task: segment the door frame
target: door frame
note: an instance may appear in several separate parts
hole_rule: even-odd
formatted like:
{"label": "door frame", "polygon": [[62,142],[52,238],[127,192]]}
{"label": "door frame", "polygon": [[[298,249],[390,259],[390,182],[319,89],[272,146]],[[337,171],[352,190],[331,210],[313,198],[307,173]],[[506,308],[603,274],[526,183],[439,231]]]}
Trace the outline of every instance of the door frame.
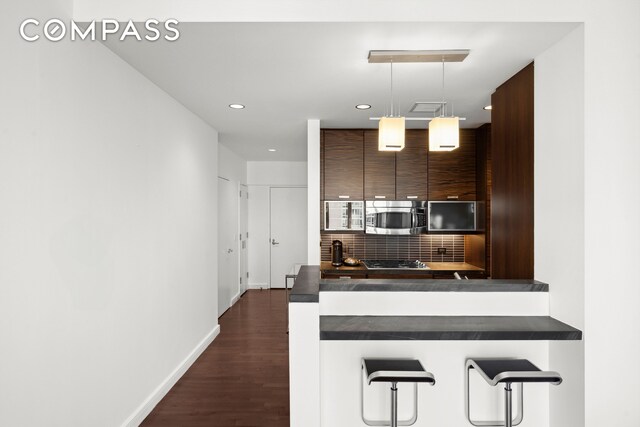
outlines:
{"label": "door frame", "polygon": [[[246,247],[247,261],[245,266],[248,272],[248,237],[244,236],[244,240],[236,240],[235,236],[240,236],[242,225],[242,198],[246,193],[248,199],[248,185],[223,176],[218,175],[218,179],[227,182],[234,187],[235,194],[236,218],[236,228],[234,232],[234,239],[235,256],[237,264],[237,268],[234,274],[235,275],[234,284],[231,292],[228,310],[241,298],[248,288],[248,277],[243,277],[242,264],[242,241],[246,241]],[[248,205],[246,211],[247,226],[245,227],[248,231]],[[218,233],[217,241],[218,251],[220,244],[220,236]],[[218,264],[218,271],[222,267]],[[221,286],[218,281],[218,288]],[[218,314],[219,318],[223,313]],[[217,201],[220,202],[220,196]],[[245,192],[241,195],[241,191]],[[220,221],[219,214],[218,221]]]}
{"label": "door frame", "polygon": [[[220,223],[220,209],[222,205],[220,202],[221,198],[220,185],[221,181],[226,181],[228,186],[230,186],[232,191],[235,191],[236,203],[236,209],[239,209],[238,188],[238,183],[235,181],[219,175],[217,184],[218,186],[218,196],[217,235],[218,258],[220,257],[221,245],[221,235],[219,231]],[[218,261],[217,285],[218,291],[218,318],[231,308],[239,298],[235,298],[236,287],[239,290],[240,285],[239,280],[234,280],[239,278],[237,270],[233,275],[235,276],[230,293],[228,302],[229,306],[221,312],[220,305],[220,295],[221,283],[219,279],[222,267]],[[239,245],[235,237],[239,228],[239,214],[236,210],[236,230],[233,240],[232,249],[234,249],[237,262],[239,263]]]}
{"label": "door frame", "polygon": [[[239,287],[239,298],[248,290],[248,278],[246,273],[248,273],[248,255],[249,251],[248,224],[248,184],[244,184],[239,182],[237,186],[238,196],[238,223],[237,234],[241,236],[238,245],[238,277],[240,278]],[[242,232],[243,228],[242,224],[243,220],[243,212],[242,205],[243,195],[246,195],[247,205],[245,214],[246,220],[245,231],[246,235],[242,237]],[[242,260],[243,256],[242,242],[245,242],[245,246],[244,250],[246,255],[246,259],[244,265],[245,269],[243,272],[243,264]]]}

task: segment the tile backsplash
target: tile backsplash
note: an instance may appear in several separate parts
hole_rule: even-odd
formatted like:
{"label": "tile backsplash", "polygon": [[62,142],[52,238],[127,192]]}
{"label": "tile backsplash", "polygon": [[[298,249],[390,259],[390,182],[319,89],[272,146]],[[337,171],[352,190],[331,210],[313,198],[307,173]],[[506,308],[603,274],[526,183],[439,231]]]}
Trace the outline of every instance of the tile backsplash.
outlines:
{"label": "tile backsplash", "polygon": [[[427,235],[393,236],[356,234],[322,233],[321,238],[321,261],[331,261],[331,245],[333,240],[340,240],[343,244],[344,257],[353,257],[359,259],[386,259],[419,260],[425,262],[464,262],[465,240],[463,235]],[[438,254],[438,248],[446,248],[446,254]]]}

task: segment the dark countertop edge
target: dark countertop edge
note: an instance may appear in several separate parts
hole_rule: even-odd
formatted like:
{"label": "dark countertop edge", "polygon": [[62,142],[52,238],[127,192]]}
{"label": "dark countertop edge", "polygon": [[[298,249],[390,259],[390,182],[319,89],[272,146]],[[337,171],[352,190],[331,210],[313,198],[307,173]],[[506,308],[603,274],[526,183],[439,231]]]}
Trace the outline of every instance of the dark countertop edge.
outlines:
{"label": "dark countertop edge", "polygon": [[327,279],[321,280],[320,265],[306,265],[301,267],[292,289],[289,294],[289,302],[312,303],[319,303],[319,292],[453,292],[548,292],[549,288],[548,284],[533,280],[511,280],[503,279],[499,280],[485,279],[460,280],[444,279],[422,279],[418,280],[404,279]]}
{"label": "dark countertop edge", "polygon": [[[549,316],[377,316],[320,316],[320,340],[356,340],[376,341],[399,340],[407,341],[426,340],[509,340],[513,341],[534,340],[582,340],[582,331]],[[450,322],[451,328],[447,329],[441,322],[445,319]],[[396,324],[395,328],[405,327],[401,331],[386,327],[390,324]],[[518,324],[509,329],[503,326],[514,322]],[[339,329],[330,329],[336,325],[339,321]],[[415,320],[420,321],[417,327]],[[383,321],[386,328],[381,327]],[[465,325],[467,330],[461,329]]]}
{"label": "dark countertop edge", "polygon": [[321,279],[319,285],[319,292],[549,292],[549,284],[533,280],[506,280],[478,279],[466,280],[444,279],[422,279],[418,280],[410,279]]}
{"label": "dark countertop edge", "polygon": [[319,297],[320,265],[305,265],[301,267],[293,286],[289,294],[289,302],[306,303],[319,303]]}
{"label": "dark countertop edge", "polygon": [[320,331],[320,340],[327,341],[428,341],[557,341],[582,340],[581,332],[560,332],[556,333],[538,332],[516,331],[508,333],[500,332],[480,332],[472,331],[464,332],[434,331],[421,333],[409,332],[376,332],[368,333],[365,337],[363,332],[352,332]]}

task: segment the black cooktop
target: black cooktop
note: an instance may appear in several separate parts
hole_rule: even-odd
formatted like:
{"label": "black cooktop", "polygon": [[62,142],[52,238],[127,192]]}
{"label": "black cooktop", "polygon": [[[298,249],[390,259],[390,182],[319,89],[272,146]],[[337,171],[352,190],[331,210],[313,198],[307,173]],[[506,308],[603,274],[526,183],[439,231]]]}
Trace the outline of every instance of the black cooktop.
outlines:
{"label": "black cooktop", "polygon": [[399,260],[362,260],[363,264],[369,269],[429,269],[426,264],[419,261]]}

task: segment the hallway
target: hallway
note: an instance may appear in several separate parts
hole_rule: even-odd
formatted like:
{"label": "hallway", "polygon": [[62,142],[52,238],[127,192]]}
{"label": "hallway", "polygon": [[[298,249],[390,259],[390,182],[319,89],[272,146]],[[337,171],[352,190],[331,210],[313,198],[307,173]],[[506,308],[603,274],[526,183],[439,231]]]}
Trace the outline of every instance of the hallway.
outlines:
{"label": "hallway", "polygon": [[175,427],[195,427],[200,426],[219,427],[284,427],[289,425],[289,387],[287,317],[284,290],[248,290],[243,297],[220,318],[221,333],[142,423],[142,426]]}

